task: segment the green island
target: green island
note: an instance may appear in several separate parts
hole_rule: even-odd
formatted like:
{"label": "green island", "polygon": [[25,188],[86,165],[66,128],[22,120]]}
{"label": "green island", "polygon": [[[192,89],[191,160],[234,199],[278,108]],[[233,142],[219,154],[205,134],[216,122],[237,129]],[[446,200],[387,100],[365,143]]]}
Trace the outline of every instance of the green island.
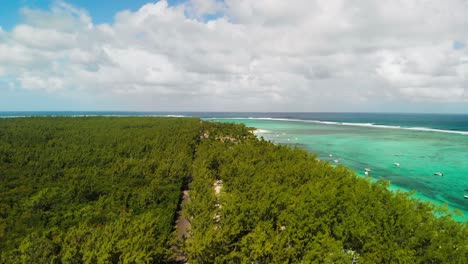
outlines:
{"label": "green island", "polygon": [[[468,224],[454,221],[446,209],[412,199],[408,193],[389,191],[387,181],[371,182],[342,166],[334,167],[302,149],[276,145],[255,136],[250,128],[243,125],[209,122],[195,118],[143,117],[36,117],[0,119],[0,263],[186,263],[328,263],[468,263]],[[177,223],[181,218],[188,222],[180,231]]]}

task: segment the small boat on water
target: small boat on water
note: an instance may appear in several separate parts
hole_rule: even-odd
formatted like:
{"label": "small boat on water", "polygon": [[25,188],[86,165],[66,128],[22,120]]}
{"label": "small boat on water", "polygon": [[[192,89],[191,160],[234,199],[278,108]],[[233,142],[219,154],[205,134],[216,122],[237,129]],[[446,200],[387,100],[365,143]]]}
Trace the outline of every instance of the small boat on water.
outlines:
{"label": "small boat on water", "polygon": [[442,176],[445,175],[441,172],[435,172],[434,175],[437,176]]}
{"label": "small boat on water", "polygon": [[333,160],[335,163],[338,163],[339,161],[340,160],[337,159]]}
{"label": "small boat on water", "polygon": [[394,165],[398,167],[399,165],[400,167],[400,163],[395,162]]}
{"label": "small boat on water", "polygon": [[372,170],[368,168],[365,168],[366,173],[367,172],[370,172]]}
{"label": "small boat on water", "polygon": [[332,157],[334,155],[330,154],[329,153],[329,157]]}
{"label": "small boat on water", "polygon": [[464,198],[467,199],[468,199],[468,189],[465,189],[465,191]]}

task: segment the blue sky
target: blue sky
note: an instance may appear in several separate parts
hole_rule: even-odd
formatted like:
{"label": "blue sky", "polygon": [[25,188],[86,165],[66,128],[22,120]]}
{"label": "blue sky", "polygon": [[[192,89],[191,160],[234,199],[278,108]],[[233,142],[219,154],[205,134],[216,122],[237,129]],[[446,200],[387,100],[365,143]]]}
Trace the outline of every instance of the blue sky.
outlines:
{"label": "blue sky", "polygon": [[464,0],[435,0],[383,1],[376,4],[374,0],[351,1],[329,0],[274,0],[266,1],[244,0],[166,0],[156,1],[134,0],[0,0],[0,111],[37,110],[204,111],[413,112],[468,113],[468,3]]}
{"label": "blue sky", "polygon": [[[77,7],[86,9],[92,17],[94,23],[100,24],[103,23],[112,23],[114,17],[117,12],[125,10],[135,11],[145,4],[152,1],[144,0],[70,0],[65,2],[67,2]],[[35,9],[47,9],[54,4],[58,0],[0,0],[0,26],[8,31],[21,22],[21,16],[19,10],[24,7]],[[176,5],[184,1],[182,0],[171,0],[167,1],[172,5]]]}

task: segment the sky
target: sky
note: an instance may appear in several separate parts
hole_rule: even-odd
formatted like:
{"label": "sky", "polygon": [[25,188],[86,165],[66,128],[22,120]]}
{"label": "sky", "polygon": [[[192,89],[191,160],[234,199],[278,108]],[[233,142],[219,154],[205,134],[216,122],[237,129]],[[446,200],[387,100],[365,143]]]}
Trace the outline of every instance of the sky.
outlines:
{"label": "sky", "polygon": [[468,0],[400,0],[386,1],[364,0],[186,0],[159,1],[127,0],[98,1],[92,0],[0,0],[0,111],[61,111],[65,110],[116,111],[194,111],[394,112],[468,113]]}

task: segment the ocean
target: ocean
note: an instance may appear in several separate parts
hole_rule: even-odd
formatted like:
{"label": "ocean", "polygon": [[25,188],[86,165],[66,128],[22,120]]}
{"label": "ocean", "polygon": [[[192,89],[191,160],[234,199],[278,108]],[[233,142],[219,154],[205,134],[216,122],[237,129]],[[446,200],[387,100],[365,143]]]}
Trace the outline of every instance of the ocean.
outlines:
{"label": "ocean", "polygon": [[225,122],[243,123],[250,127],[259,128],[257,135],[278,144],[298,146],[316,154],[318,159],[337,165],[345,165],[364,177],[366,168],[371,179],[385,179],[390,181],[392,190],[414,191],[413,197],[422,201],[447,206],[450,211],[459,211],[463,215],[455,215],[454,218],[459,221],[468,221],[468,199],[464,198],[468,191],[468,115],[456,114],[401,114],[367,113],[244,113],[176,112],[0,112],[0,117],[41,116],[94,116],[194,116],[209,120]]}

